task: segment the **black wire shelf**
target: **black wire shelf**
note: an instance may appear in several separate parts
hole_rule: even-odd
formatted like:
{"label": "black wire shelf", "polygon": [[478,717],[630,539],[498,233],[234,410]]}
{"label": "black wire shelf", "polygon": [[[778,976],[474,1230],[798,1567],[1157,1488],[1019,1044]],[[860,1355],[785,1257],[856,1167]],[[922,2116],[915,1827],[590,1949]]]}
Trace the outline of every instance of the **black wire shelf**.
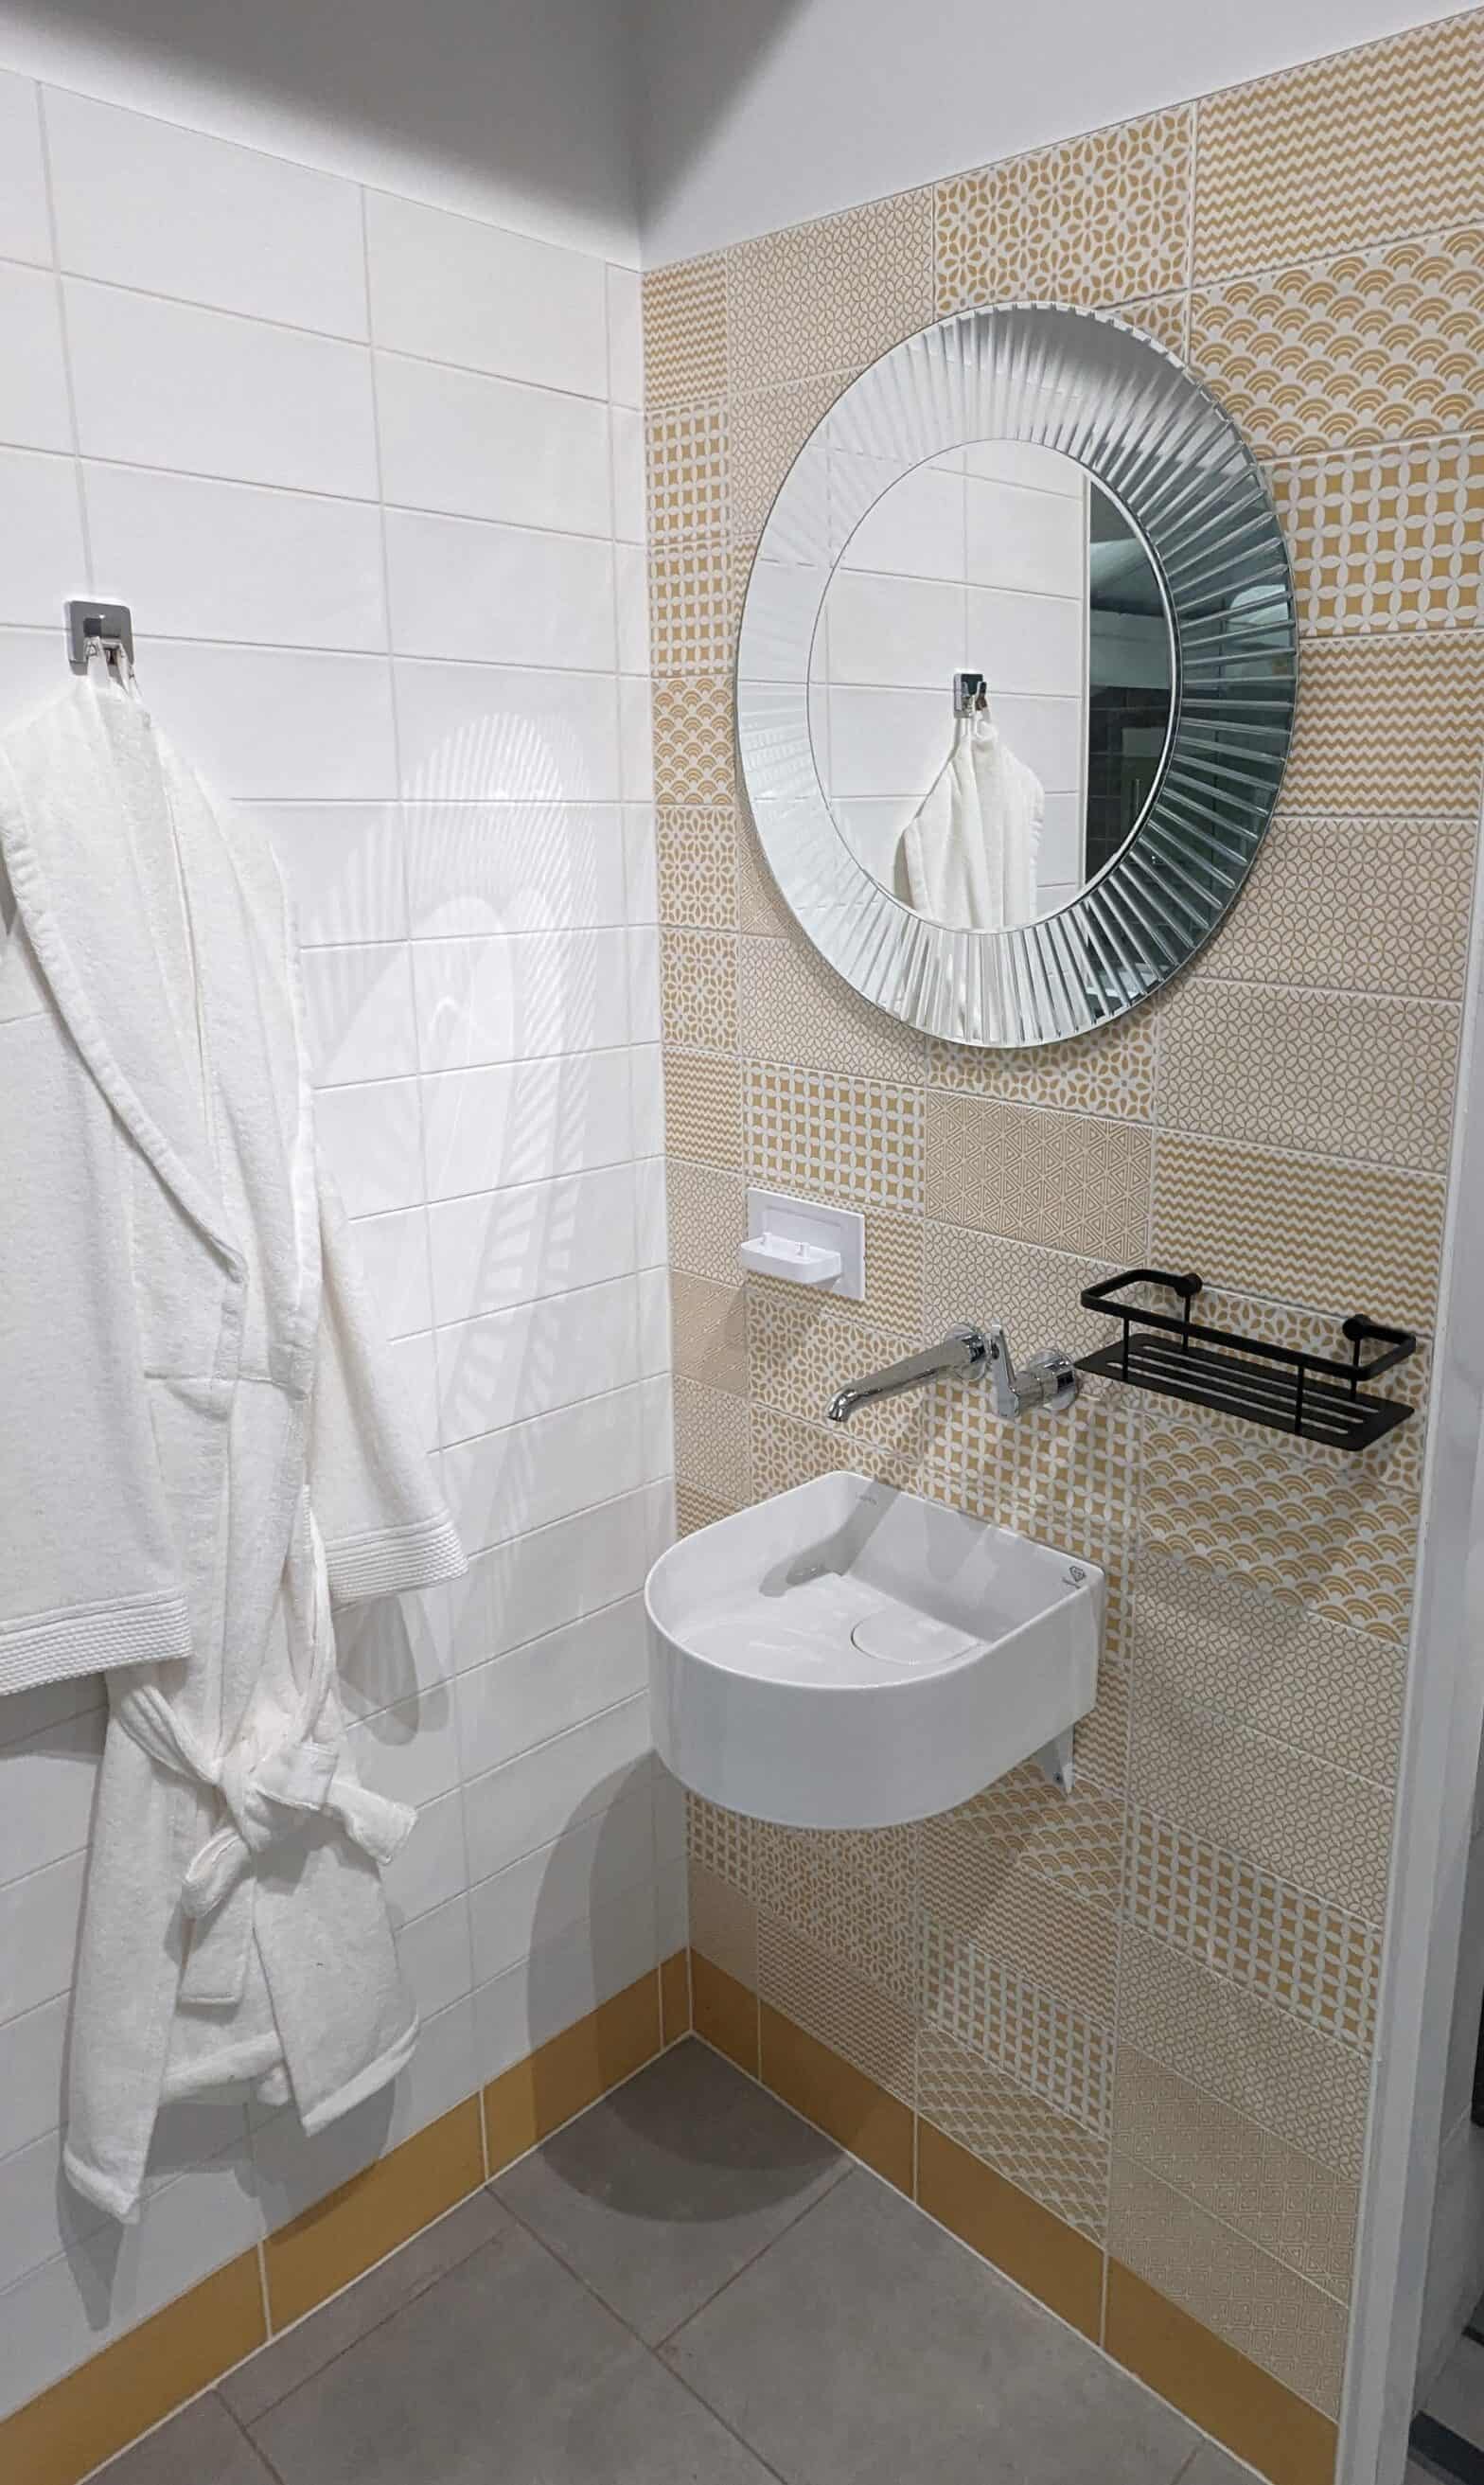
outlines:
{"label": "black wire shelf", "polygon": [[[1365,1449],[1414,1413],[1411,1404],[1363,1392],[1363,1385],[1406,1360],[1416,1352],[1417,1335],[1354,1314],[1340,1324],[1351,1354],[1342,1361],[1194,1322],[1190,1306],[1203,1289],[1200,1276],[1144,1269],[1126,1270],[1082,1292],[1082,1305],[1122,1324],[1121,1339],[1079,1359],[1078,1368],[1235,1416],[1308,1440],[1353,1453]],[[1181,1307],[1177,1314],[1152,1310],[1125,1299],[1131,1289],[1159,1287],[1176,1296]],[[1363,1350],[1375,1346],[1382,1350],[1363,1362]]]}

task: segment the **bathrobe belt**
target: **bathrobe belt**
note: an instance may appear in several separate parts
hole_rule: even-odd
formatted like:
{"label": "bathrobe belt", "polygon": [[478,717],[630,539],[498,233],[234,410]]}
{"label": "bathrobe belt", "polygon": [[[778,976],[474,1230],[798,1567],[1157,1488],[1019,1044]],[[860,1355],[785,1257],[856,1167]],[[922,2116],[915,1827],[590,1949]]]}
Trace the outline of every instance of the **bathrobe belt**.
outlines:
{"label": "bathrobe belt", "polygon": [[256,1860],[291,1832],[302,1816],[324,1813],[337,1818],[352,1841],[380,1866],[391,1861],[417,1820],[414,1808],[373,1792],[342,1766],[339,1744],[290,1732],[255,1756],[236,1743],[220,1756],[208,1752],[155,1687],[130,1688],[114,1711],[134,1741],[163,1769],[219,1792],[230,1817],[201,1845],[184,1876],[180,1904],[196,1928],[178,1994],[182,2003],[233,2006],[244,1993],[252,1945]]}

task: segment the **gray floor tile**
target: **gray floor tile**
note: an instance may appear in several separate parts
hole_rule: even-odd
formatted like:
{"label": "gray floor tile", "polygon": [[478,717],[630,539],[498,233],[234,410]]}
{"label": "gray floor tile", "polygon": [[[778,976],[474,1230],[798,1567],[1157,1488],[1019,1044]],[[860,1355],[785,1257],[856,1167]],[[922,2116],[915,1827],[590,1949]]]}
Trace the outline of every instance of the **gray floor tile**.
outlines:
{"label": "gray floor tile", "polygon": [[765,2485],[765,2471],[617,2320],[512,2219],[499,2233],[263,2416],[251,2429],[283,2485]]}
{"label": "gray floor tile", "polygon": [[188,2405],[175,2417],[94,2472],[94,2485],[274,2485],[273,2475],[214,2392]]}
{"label": "gray floor tile", "polygon": [[703,2045],[689,2042],[672,2050],[498,2180],[496,2193],[644,2338],[657,2342],[695,2310],[846,2171],[849,2162],[831,2144]]}
{"label": "gray floor tile", "polygon": [[1464,2335],[1457,2341],[1424,2402],[1425,2413],[1476,2446],[1484,2449],[1484,2346]]}
{"label": "gray floor tile", "polygon": [[1179,2478],[1178,2485],[1253,2485],[1257,2472],[1215,2445],[1204,2443],[1198,2451],[1192,2464]]}
{"label": "gray floor tile", "polygon": [[346,2290],[226,2376],[218,2387],[224,2400],[243,2423],[258,2417],[493,2236],[506,2224],[506,2215],[487,2191],[481,2191],[421,2232]]}
{"label": "gray floor tile", "polygon": [[1172,2485],[1200,2440],[1193,2430],[873,2177],[853,2171],[669,2341],[661,2355],[792,2485]]}

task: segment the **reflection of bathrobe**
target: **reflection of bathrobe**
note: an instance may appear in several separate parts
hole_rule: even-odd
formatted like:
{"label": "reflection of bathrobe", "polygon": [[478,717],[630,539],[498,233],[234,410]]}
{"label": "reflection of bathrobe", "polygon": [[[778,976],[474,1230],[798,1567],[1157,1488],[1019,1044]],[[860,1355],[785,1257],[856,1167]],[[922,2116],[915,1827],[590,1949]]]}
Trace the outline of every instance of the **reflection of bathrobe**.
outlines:
{"label": "reflection of bathrobe", "polygon": [[898,843],[894,894],[929,919],[952,927],[996,929],[1028,922],[1036,914],[1036,867],[1044,805],[1044,792],[1036,774],[1011,751],[988,715],[980,714],[959,723],[950,757]]}
{"label": "reflection of bathrobe", "polygon": [[159,2101],[244,2078],[315,2130],[396,2074],[414,2047],[418,2019],[398,1977],[379,1871],[411,1828],[412,1813],[361,1788],[342,1744],[330,1604],[456,1576],[464,1559],[417,1436],[377,1362],[377,1335],[334,1195],[317,1173],[295,955],[279,871],[258,833],[220,813],[124,691],[82,681],[0,737],[0,1691],[107,1668],[110,1704],[75,1993],[66,2168],[74,2186],[116,2216],[134,2210]]}

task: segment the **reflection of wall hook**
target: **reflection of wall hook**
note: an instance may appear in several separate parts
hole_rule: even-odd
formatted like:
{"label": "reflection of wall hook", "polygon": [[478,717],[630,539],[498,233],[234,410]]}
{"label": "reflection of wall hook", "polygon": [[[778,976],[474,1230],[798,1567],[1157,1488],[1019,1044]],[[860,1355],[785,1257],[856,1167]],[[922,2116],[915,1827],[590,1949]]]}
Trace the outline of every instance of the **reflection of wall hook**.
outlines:
{"label": "reflection of wall hook", "polygon": [[986,680],[983,673],[970,670],[958,670],[953,677],[954,714],[961,718],[987,707]]}

